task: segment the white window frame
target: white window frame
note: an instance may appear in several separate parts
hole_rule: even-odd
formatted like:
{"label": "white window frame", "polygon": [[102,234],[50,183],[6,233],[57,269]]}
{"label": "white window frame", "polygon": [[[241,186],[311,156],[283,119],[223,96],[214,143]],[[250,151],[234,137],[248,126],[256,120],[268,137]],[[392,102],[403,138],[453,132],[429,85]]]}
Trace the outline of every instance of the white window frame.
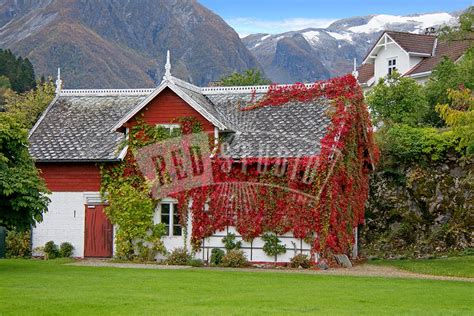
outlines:
{"label": "white window frame", "polygon": [[[159,204],[159,214],[158,218],[159,222],[169,226],[168,233],[167,237],[182,237],[183,235],[183,227],[180,223],[176,224],[174,222],[174,216],[175,212],[178,212],[178,210],[175,206],[177,205],[178,201],[173,199],[163,199]],[[169,211],[170,209],[169,218],[169,222],[167,223],[163,223],[162,220],[162,206],[164,205],[169,205]],[[181,234],[177,235],[174,234],[174,226],[180,226],[181,228]]]}
{"label": "white window frame", "polygon": [[173,134],[173,130],[176,129],[180,129],[181,127],[181,125],[179,124],[156,124],[157,127],[161,127],[169,129],[170,136],[171,135]]}
{"label": "white window frame", "polygon": [[396,57],[389,57],[391,58],[387,58],[387,74],[390,75],[395,71],[399,68],[397,68],[398,64],[398,58]]}

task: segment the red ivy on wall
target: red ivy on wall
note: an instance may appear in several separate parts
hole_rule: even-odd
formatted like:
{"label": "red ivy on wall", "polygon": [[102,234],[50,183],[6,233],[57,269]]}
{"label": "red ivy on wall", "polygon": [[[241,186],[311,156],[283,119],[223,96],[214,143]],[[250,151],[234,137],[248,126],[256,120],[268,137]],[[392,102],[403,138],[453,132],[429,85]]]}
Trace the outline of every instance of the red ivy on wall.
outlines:
{"label": "red ivy on wall", "polygon": [[[279,158],[248,158],[237,162],[217,156],[212,160],[213,178],[212,183],[188,190],[177,190],[173,197],[177,198],[180,208],[182,224],[192,215],[192,244],[198,248],[203,239],[229,226],[234,226],[244,239],[252,240],[268,230],[280,234],[292,232],[295,237],[304,239],[311,244],[313,252],[318,252],[324,256],[330,253],[348,253],[354,242],[353,229],[364,222],[364,208],[368,193],[368,174],[378,159],[378,152],[373,139],[371,124],[361,89],[353,76],[348,75],[308,86],[301,84],[286,86],[272,85],[264,97],[241,110],[247,111],[266,106],[278,106],[291,102],[300,102],[292,106],[303,106],[308,102],[321,98],[331,99],[332,104],[330,113],[331,123],[326,134],[321,142],[321,150],[318,156],[285,159]],[[185,123],[186,133],[193,130],[192,123]],[[134,164],[131,157],[125,164]],[[312,177],[314,181],[306,181]]]}

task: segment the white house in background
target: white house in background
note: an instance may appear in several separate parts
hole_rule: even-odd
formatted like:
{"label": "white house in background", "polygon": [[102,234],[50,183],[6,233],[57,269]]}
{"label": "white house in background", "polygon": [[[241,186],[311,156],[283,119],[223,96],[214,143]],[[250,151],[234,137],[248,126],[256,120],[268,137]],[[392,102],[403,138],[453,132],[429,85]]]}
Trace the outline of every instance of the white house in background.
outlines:
{"label": "white house in background", "polygon": [[454,61],[458,61],[468,49],[474,45],[474,39],[453,40],[448,42],[444,41],[439,41],[435,35],[390,31],[384,31],[369,51],[362,64],[356,73],[359,82],[364,90],[369,90],[380,80],[378,79],[385,77],[395,70],[404,76],[413,78],[420,83],[426,82],[432,71],[442,60],[444,56],[448,57]]}

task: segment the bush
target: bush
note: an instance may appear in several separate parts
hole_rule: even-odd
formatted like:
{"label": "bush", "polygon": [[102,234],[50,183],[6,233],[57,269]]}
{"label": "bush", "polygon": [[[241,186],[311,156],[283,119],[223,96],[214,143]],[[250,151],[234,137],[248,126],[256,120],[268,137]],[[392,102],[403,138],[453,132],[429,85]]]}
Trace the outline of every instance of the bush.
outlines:
{"label": "bush", "polygon": [[278,254],[282,254],[286,252],[286,248],[284,244],[283,246],[280,241],[276,234],[272,233],[265,233],[262,237],[263,241],[265,242],[263,247],[263,251],[269,256],[275,256],[275,262]]}
{"label": "bush", "polygon": [[62,242],[60,246],[59,253],[60,257],[67,258],[71,257],[73,253],[74,248],[72,244],[68,242]]}
{"label": "bush", "polygon": [[223,243],[225,248],[226,248],[227,252],[231,250],[238,249],[242,248],[241,247],[241,241],[236,242],[235,239],[236,239],[236,235],[232,233],[228,233],[222,240]]}
{"label": "bush", "polygon": [[409,163],[422,160],[424,159],[427,162],[440,160],[448,152],[455,149],[457,142],[455,135],[451,131],[445,132],[440,132],[434,128],[417,128],[404,125],[394,125],[388,129],[380,132],[378,136],[378,142],[383,155],[384,164],[389,165],[392,163],[390,159],[394,160],[395,163]]}
{"label": "bush", "polygon": [[187,265],[192,259],[192,257],[190,253],[184,248],[176,248],[170,253],[165,261],[166,264],[173,265]]}
{"label": "bush", "polygon": [[292,268],[298,268],[300,267],[305,269],[309,269],[312,265],[311,261],[309,256],[302,254],[297,254],[299,255],[295,255],[291,260],[290,265]]}
{"label": "bush", "polygon": [[211,252],[211,254],[210,263],[213,265],[220,265],[224,256],[225,256],[225,252],[221,249],[217,248],[213,248]]}
{"label": "bush", "polygon": [[189,259],[188,265],[189,265],[193,267],[200,267],[204,266],[204,262],[200,259],[191,259],[190,261]]}
{"label": "bush", "polygon": [[24,231],[8,230],[6,237],[6,258],[29,258],[31,255],[31,235],[29,230]]}
{"label": "bush", "polygon": [[221,266],[226,267],[243,267],[248,266],[248,262],[246,257],[243,251],[241,250],[237,250],[233,249],[235,250],[230,250],[222,259]]}
{"label": "bush", "polygon": [[60,254],[58,246],[53,242],[55,241],[50,241],[46,243],[44,247],[44,252],[47,260],[48,259],[53,259],[58,258]]}

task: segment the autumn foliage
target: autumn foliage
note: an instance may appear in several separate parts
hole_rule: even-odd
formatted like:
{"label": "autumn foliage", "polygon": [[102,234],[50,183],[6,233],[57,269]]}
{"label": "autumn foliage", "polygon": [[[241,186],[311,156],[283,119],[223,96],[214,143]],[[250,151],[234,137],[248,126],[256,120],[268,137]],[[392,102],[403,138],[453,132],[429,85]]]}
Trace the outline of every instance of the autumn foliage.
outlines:
{"label": "autumn foliage", "polygon": [[[291,102],[295,106],[308,106],[309,102],[321,99],[329,100],[331,104],[328,114],[332,119],[321,145],[319,156],[282,158],[278,157],[255,157],[236,160],[225,158],[218,153],[212,157],[212,181],[189,189],[177,187],[172,196],[177,199],[181,214],[180,219],[184,228],[188,219],[192,218],[191,240],[195,248],[199,247],[203,239],[232,225],[247,242],[267,232],[282,234],[290,232],[297,238],[301,238],[312,245],[313,253],[317,252],[324,256],[330,253],[348,253],[354,241],[354,228],[364,222],[364,208],[368,193],[368,175],[378,158],[378,151],[373,140],[371,124],[362,92],[354,77],[350,75],[310,85],[298,84],[287,86],[272,85],[265,96],[248,104],[242,111],[251,111],[259,107],[278,106]],[[128,164],[139,173],[132,158],[129,154]],[[186,130],[198,130],[187,125]]]}

